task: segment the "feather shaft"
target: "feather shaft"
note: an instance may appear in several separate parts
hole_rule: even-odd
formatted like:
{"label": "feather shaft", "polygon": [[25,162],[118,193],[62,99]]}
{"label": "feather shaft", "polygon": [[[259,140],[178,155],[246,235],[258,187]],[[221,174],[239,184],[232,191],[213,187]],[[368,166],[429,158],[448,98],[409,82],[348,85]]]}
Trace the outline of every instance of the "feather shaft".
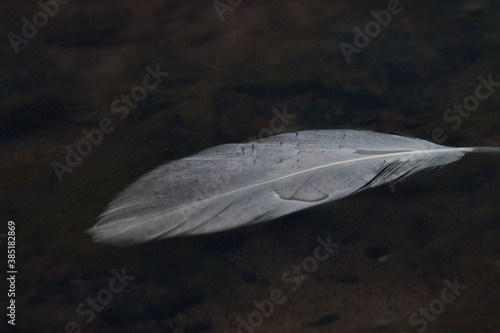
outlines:
{"label": "feather shaft", "polygon": [[425,169],[442,166],[458,160],[466,153],[499,153],[500,148],[491,147],[455,148],[446,147],[422,140],[393,135],[365,131],[343,130],[319,130],[283,134],[243,144],[227,144],[208,149],[192,156],[165,164],[141,177],[113,200],[93,228],[88,230],[95,241],[111,243],[132,244],[160,238],[211,233],[269,220],[317,205],[336,200],[385,183],[399,181]]}

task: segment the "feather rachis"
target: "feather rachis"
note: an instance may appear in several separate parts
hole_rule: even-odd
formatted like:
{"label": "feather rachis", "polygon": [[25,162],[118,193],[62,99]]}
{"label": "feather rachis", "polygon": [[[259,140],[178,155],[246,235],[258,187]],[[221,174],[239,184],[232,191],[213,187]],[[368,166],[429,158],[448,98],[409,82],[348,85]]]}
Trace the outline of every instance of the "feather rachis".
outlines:
{"label": "feather rachis", "polygon": [[346,130],[323,130],[286,133],[244,144],[228,144],[208,149],[192,156],[163,165],[140,178],[115,199],[101,216],[97,224],[89,231],[96,241],[116,243],[135,243],[161,238],[214,232],[265,221],[326,202],[342,198],[360,191],[390,182],[401,181],[423,170],[443,166],[459,159],[468,152],[494,152],[487,149],[445,147],[423,140],[364,131]]}

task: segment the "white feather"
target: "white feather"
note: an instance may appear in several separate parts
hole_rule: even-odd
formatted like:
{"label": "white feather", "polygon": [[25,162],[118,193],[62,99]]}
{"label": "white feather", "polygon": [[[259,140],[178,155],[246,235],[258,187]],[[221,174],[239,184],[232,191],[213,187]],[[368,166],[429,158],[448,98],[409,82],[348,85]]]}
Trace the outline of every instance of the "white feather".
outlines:
{"label": "white feather", "polygon": [[120,194],[100,217],[96,225],[88,231],[94,240],[100,242],[130,244],[144,242],[154,239],[215,232],[269,220],[300,210],[342,198],[360,191],[386,183],[400,180],[424,169],[446,165],[461,158],[465,154],[471,152],[500,152],[500,148],[452,148],[438,145],[427,141],[394,135],[352,130],[318,130],[283,134],[242,144],[227,144],[208,149],[190,157],[168,163],[144,175]]}

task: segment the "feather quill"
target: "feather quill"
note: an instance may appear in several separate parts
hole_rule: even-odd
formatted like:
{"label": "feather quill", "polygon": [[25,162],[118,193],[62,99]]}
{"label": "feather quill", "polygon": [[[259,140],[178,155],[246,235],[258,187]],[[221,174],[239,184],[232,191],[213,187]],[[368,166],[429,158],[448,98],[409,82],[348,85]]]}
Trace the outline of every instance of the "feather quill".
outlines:
{"label": "feather quill", "polygon": [[192,156],[165,164],[144,175],[115,198],[99,218],[95,226],[88,230],[95,241],[128,245],[168,237],[211,233],[270,220],[297,211],[342,198],[385,183],[399,181],[425,169],[442,166],[458,160],[466,153],[500,152],[500,148],[484,147],[450,148],[423,140],[394,135],[354,130],[316,130],[282,134],[242,144],[227,144],[208,149]]}

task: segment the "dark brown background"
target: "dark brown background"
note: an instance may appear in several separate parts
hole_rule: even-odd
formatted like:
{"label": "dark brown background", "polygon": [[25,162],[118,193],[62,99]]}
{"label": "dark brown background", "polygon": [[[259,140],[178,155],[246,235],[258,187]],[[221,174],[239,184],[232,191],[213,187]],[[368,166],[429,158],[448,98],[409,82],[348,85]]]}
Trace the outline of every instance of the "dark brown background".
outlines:
{"label": "dark brown background", "polygon": [[[6,36],[0,46],[0,217],[17,222],[17,325],[21,332],[62,332],[67,321],[76,320],[83,332],[236,332],[237,320],[255,310],[253,300],[263,301],[275,287],[283,290],[288,300],[254,332],[417,332],[408,322],[409,315],[439,296],[446,278],[469,286],[425,331],[486,333],[499,332],[500,232],[498,201],[500,156],[469,156],[436,174],[421,176],[390,189],[386,186],[256,227],[215,235],[161,241],[125,249],[94,244],[84,232],[109,202],[135,178],[162,163],[221,143],[245,141],[269,126],[273,107],[297,115],[286,129],[358,128],[407,134],[430,140],[433,128],[442,128],[448,136],[446,144],[500,146],[499,115],[500,90],[494,93],[454,131],[443,119],[444,111],[473,93],[479,76],[499,78],[500,5],[488,0],[402,2],[404,8],[349,65],[340,51],[339,42],[352,43],[355,25],[362,27],[371,19],[370,10],[386,9],[386,1],[244,1],[220,21],[211,1],[72,1],[60,7],[58,14],[15,54]],[[117,126],[61,184],[50,166],[53,161],[64,162],[66,145],[75,147],[82,138],[81,130],[96,128],[103,117],[111,117]],[[122,122],[111,112],[110,102],[143,81],[146,66],[158,65],[171,75]],[[317,238],[329,235],[342,247],[293,293],[281,279],[282,273],[312,254]],[[122,269],[137,277],[88,326],[75,312],[78,304],[108,285],[112,269]],[[20,33],[23,15],[29,18],[41,8],[33,0],[2,3],[1,34]],[[2,242],[2,258],[6,258],[6,245]]]}

